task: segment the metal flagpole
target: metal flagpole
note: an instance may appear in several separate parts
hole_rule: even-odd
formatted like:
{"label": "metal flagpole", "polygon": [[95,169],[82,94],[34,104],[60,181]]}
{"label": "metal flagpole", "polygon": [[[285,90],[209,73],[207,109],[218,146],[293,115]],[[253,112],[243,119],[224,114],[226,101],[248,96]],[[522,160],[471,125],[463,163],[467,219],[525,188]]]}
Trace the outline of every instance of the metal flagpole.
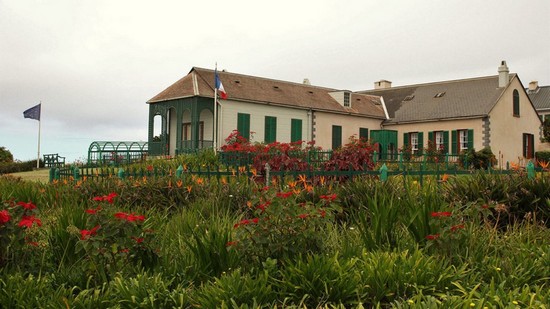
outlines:
{"label": "metal flagpole", "polygon": [[41,102],[40,100],[39,109],[39,120],[38,118],[39,124],[38,137],[37,160],[37,164],[36,168],[38,169],[39,168],[40,154],[40,149],[41,131]]}
{"label": "metal flagpole", "polygon": [[215,65],[214,86],[214,132],[213,145],[214,153],[216,154],[217,153],[217,149],[218,129],[218,125],[217,104],[217,61]]}

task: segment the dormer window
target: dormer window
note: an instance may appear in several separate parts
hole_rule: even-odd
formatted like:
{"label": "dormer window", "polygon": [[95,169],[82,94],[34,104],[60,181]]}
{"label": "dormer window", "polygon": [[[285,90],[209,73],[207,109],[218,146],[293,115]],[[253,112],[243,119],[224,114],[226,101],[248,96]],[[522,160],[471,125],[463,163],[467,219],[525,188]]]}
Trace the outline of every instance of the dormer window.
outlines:
{"label": "dormer window", "polygon": [[349,107],[351,106],[350,101],[350,92],[344,92],[344,99],[343,104],[344,102],[344,107]]}
{"label": "dormer window", "polygon": [[446,92],[441,92],[437,93],[434,97],[435,98],[440,98],[444,96]]}

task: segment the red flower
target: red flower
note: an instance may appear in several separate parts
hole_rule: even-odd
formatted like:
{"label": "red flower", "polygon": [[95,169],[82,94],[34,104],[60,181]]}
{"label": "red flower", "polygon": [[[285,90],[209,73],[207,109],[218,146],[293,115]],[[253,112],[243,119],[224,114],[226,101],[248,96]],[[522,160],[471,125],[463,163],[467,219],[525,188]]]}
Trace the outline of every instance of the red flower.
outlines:
{"label": "red flower", "polygon": [[489,207],[489,205],[485,204],[480,207],[483,209],[488,209]]}
{"label": "red flower", "polygon": [[21,220],[18,225],[20,227],[24,227],[31,228],[33,224],[34,223],[35,223],[39,226],[41,226],[42,225],[41,220],[33,216],[23,216]]}
{"label": "red flower", "polygon": [[459,229],[464,229],[465,227],[465,225],[463,224],[458,224],[460,225],[455,225],[450,228],[451,231],[453,232]]}
{"label": "red flower", "polygon": [[227,247],[235,246],[237,243],[237,241],[228,241],[226,244]]}
{"label": "red flower", "polygon": [[287,192],[279,192],[275,195],[278,197],[287,198],[291,196],[292,196],[293,192],[291,191]]}
{"label": "red flower", "polygon": [[3,224],[9,222],[10,218],[9,212],[7,210],[4,210],[0,211],[0,224]]}
{"label": "red flower", "polygon": [[127,248],[125,249],[123,249],[119,250],[119,253],[128,253],[129,251],[129,249]]}
{"label": "red flower", "polygon": [[425,238],[428,240],[433,240],[437,239],[440,235],[439,234],[436,234],[432,235],[427,235]]}
{"label": "red flower", "polygon": [[128,214],[126,218],[126,220],[130,222],[139,221],[143,221],[145,220],[145,216],[142,215]]}
{"label": "red flower", "polygon": [[259,218],[254,218],[252,219],[252,223],[253,223],[257,224],[259,222]]}
{"label": "red flower", "polygon": [[320,198],[326,200],[327,202],[331,202],[335,200],[336,200],[337,196],[336,194],[333,194],[329,195],[321,195]]}
{"label": "red flower", "polygon": [[92,236],[96,235],[97,234],[97,230],[101,227],[98,225],[96,226],[90,230],[82,230],[80,231],[81,235],[81,240],[86,240]]}
{"label": "red flower", "polygon": [[101,207],[99,205],[97,208],[93,209],[89,209],[85,210],[86,213],[91,214],[96,214],[100,209],[101,211]]}
{"label": "red flower", "polygon": [[92,198],[94,199],[92,200],[97,201],[103,201],[104,200],[103,196],[97,196]]}
{"label": "red flower", "polygon": [[136,237],[130,237],[136,241],[136,243],[140,244],[141,243],[144,241],[144,238],[138,237],[140,238]]}
{"label": "red flower", "polygon": [[320,210],[322,209],[318,210],[319,213],[322,218],[324,218],[326,215],[326,211],[324,210]]}
{"label": "red flower", "polygon": [[450,212],[432,212],[431,215],[433,217],[449,217],[453,214]]}
{"label": "red flower", "polygon": [[38,242],[27,242],[27,245],[34,246],[34,247],[38,247],[39,246]]}
{"label": "red flower", "polygon": [[36,208],[36,204],[35,206],[32,202],[24,203],[26,202],[18,202],[17,205],[19,205],[28,210],[31,210]]}
{"label": "red flower", "polygon": [[128,216],[130,216],[126,213],[122,212],[118,212],[114,214],[114,217],[120,219],[127,219]]}
{"label": "red flower", "polygon": [[247,225],[253,223],[257,224],[259,222],[259,218],[254,218],[250,220],[248,219],[241,220],[240,222],[234,225],[234,228],[237,228],[242,225]]}
{"label": "red flower", "polygon": [[258,205],[257,208],[261,209],[263,211],[261,212],[265,211],[265,209],[272,203],[269,201],[266,202],[266,203]]}
{"label": "red flower", "polygon": [[152,165],[148,165],[147,168],[147,170],[151,172],[152,170],[153,172],[153,166]]}
{"label": "red flower", "polygon": [[116,194],[118,193],[113,192],[112,193],[108,194],[110,195],[104,196],[104,200],[108,201],[108,203],[112,204],[114,202],[114,198],[119,195]]}
{"label": "red flower", "polygon": [[306,214],[301,214],[297,216],[302,219],[307,219],[305,218],[309,217],[309,214],[305,213]]}

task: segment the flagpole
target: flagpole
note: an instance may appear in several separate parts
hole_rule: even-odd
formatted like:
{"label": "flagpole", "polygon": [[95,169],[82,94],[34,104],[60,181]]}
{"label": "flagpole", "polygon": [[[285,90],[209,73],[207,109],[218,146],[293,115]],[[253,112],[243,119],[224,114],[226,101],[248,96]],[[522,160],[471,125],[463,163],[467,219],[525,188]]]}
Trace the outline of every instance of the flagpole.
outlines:
{"label": "flagpole", "polygon": [[217,151],[217,147],[218,131],[217,133],[218,128],[218,124],[217,105],[217,61],[215,65],[214,84],[214,133],[213,146],[214,152],[216,155]]}
{"label": "flagpole", "polygon": [[40,154],[40,150],[41,132],[41,102],[40,100],[40,105],[39,121],[38,119],[39,124],[38,137],[37,160],[37,164],[36,168],[38,169],[39,168]]}

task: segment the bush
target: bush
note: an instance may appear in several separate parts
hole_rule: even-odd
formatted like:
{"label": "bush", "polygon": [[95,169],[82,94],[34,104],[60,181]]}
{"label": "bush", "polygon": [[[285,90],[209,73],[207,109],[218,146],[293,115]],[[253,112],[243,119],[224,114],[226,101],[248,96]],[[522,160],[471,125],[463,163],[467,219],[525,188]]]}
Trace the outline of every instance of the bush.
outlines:
{"label": "bush", "polygon": [[13,162],[13,156],[11,152],[4,147],[0,147],[0,163],[9,163]]}
{"label": "bush", "polygon": [[[32,171],[36,166],[36,160],[29,160],[31,161],[19,162],[21,161],[7,162],[0,162],[0,175],[4,174],[15,173],[19,172]],[[43,168],[44,164],[42,160],[40,160],[39,166]]]}

